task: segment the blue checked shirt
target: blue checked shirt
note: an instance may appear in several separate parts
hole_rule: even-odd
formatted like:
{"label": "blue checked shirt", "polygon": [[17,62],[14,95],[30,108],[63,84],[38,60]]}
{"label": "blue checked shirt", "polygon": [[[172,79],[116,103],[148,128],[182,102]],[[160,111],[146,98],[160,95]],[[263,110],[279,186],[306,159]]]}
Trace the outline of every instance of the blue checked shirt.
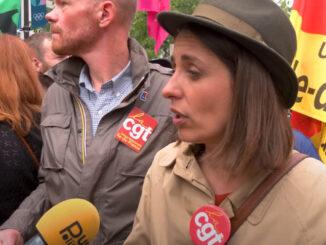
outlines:
{"label": "blue checked shirt", "polygon": [[133,88],[131,74],[131,66],[129,62],[125,68],[118,74],[109,81],[103,84],[101,88],[100,92],[97,93],[93,87],[90,80],[88,67],[86,65],[82,68],[81,73],[79,78],[80,92],[80,96],[81,100],[85,103],[90,113],[91,117],[92,134],[95,135],[97,128],[102,117],[106,115],[122,102],[125,97],[131,92]]}

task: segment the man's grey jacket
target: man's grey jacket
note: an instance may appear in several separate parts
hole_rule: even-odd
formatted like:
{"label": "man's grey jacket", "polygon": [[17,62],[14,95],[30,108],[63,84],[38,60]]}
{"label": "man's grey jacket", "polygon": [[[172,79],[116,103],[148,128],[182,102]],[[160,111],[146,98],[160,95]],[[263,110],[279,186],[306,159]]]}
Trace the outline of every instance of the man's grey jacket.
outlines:
{"label": "man's grey jacket", "polygon": [[[102,118],[94,138],[91,130],[90,115],[85,105],[79,98],[79,77],[81,69],[85,63],[80,58],[72,57],[57,65],[50,74],[55,83],[49,88],[43,103],[41,127],[44,144],[39,175],[41,180],[39,187],[23,202],[19,208],[1,228],[14,228],[20,231],[26,240],[35,232],[35,225],[44,212],[54,205],[64,200],[72,198],[82,198],[91,201],[98,209],[101,219],[100,230],[96,238],[91,244],[122,244],[131,230],[134,217],[140,197],[144,177],[157,151],[166,145],[175,140],[176,131],[172,123],[169,107],[169,101],[162,97],[161,91],[171,74],[171,70],[148,62],[144,49],[134,40],[130,39],[129,44],[133,85],[134,89],[121,104],[108,114]],[[159,123],[139,153],[137,153],[124,144],[118,141],[115,136],[130,112],[136,106],[154,118]]]}

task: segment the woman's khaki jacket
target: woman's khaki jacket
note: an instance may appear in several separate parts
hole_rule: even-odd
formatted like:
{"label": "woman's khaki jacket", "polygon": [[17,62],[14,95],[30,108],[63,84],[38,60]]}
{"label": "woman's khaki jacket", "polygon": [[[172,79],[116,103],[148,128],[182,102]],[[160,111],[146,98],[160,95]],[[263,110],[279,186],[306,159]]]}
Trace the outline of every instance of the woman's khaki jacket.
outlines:
{"label": "woman's khaki jacket", "polygon": [[[194,157],[188,149],[188,145],[184,143],[178,145],[172,143],[157,154],[151,167],[146,177],[141,198],[132,232],[124,245],[173,245],[193,244],[189,235],[189,222],[192,214],[200,207],[207,204],[215,204],[214,194],[204,177]],[[288,174],[282,178],[230,239],[227,245],[322,245],[326,244],[326,167],[318,161],[311,158],[307,158],[301,162]],[[226,212],[231,219],[234,215],[234,208],[238,208],[251,191],[261,182],[266,175],[254,178],[226,198],[220,205]]]}

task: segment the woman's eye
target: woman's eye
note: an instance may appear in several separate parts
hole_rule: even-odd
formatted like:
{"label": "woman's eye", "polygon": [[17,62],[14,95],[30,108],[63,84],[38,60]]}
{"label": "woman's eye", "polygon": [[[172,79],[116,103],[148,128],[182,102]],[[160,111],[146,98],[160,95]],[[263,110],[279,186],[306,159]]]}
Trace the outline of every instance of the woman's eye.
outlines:
{"label": "woman's eye", "polygon": [[201,74],[200,73],[199,71],[191,69],[190,69],[188,70],[187,71],[187,72],[191,78],[191,79],[195,80],[199,79]]}

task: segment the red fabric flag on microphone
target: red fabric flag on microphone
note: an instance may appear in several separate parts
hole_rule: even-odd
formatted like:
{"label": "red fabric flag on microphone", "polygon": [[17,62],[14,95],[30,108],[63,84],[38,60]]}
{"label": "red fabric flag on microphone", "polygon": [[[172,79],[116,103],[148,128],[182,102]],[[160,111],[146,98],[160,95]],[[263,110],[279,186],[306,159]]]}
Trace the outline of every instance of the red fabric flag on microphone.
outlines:
{"label": "red fabric flag on microphone", "polygon": [[297,53],[293,63],[293,67],[298,77],[299,93],[295,104],[292,109],[293,110],[291,122],[292,127],[300,131],[312,140],[319,154],[322,161],[326,164],[326,71],[326,0],[295,0],[291,12],[291,21],[295,28],[297,36]]}
{"label": "red fabric flag on microphone", "polygon": [[155,53],[157,54],[160,48],[164,41],[168,36],[168,34],[159,24],[156,18],[156,15],[160,12],[164,10],[169,10],[170,8],[170,0],[138,0],[138,7],[137,7],[139,11],[146,11],[147,13],[147,18],[148,32],[149,36],[153,38],[155,42]]}

